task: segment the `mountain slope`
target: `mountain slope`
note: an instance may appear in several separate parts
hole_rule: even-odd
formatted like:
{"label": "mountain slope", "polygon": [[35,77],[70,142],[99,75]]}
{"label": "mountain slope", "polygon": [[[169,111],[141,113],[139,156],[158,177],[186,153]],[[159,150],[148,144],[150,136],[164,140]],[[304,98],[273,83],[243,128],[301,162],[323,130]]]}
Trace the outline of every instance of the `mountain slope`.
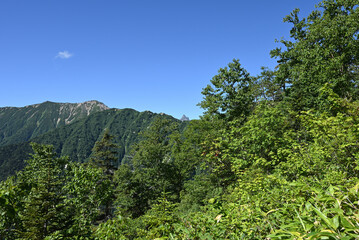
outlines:
{"label": "mountain slope", "polygon": [[64,126],[84,117],[88,116],[92,113],[110,109],[105,105],[97,101],[89,101],[81,103],[62,103],[46,102],[39,104],[31,105],[24,107],[6,107],[0,108],[0,146],[11,144],[20,143],[45,133],[55,128]]}
{"label": "mountain slope", "polygon": [[[32,142],[54,145],[56,152],[63,156],[69,156],[71,161],[79,161],[83,162],[88,160],[95,142],[101,138],[105,128],[109,129],[111,135],[115,135],[115,142],[120,146],[119,161],[128,153],[132,144],[138,141],[139,137],[138,133],[144,130],[158,117],[165,118],[180,123],[183,128],[187,123],[182,123],[178,120],[170,116],[163,114],[157,114],[147,111],[143,112],[139,112],[132,109],[111,109],[95,113],[87,117],[74,122],[68,125],[54,129],[44,134],[31,139]],[[17,171],[23,168],[25,159],[27,159],[31,150],[29,143],[30,141],[27,142],[0,147],[0,179],[4,179],[5,177],[13,174]]]}

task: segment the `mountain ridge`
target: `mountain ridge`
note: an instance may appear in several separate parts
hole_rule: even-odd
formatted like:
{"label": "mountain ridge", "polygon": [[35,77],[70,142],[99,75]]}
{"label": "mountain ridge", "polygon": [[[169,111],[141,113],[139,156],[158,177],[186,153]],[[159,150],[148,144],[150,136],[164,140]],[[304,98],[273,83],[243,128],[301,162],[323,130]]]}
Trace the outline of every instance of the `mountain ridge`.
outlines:
{"label": "mountain ridge", "polygon": [[66,125],[81,118],[86,117],[95,112],[103,111],[109,109],[109,107],[98,101],[92,100],[79,103],[58,103],[47,101],[42,103],[29,105],[22,107],[0,107],[0,146],[22,142],[45,133],[52,129]]}
{"label": "mountain ridge", "polygon": [[[130,108],[120,109],[114,108],[110,108],[105,110],[91,113],[87,116],[80,118],[67,124],[50,129],[46,132],[30,138],[25,138],[20,141],[7,144],[0,146],[0,179],[4,179],[8,176],[12,175],[17,171],[21,170],[25,165],[24,160],[28,159],[29,155],[32,151],[29,143],[34,142],[42,144],[50,144],[54,146],[56,152],[61,156],[68,156],[73,161],[85,162],[89,159],[95,142],[99,140],[106,129],[109,129],[111,135],[115,136],[115,142],[120,146],[119,153],[119,163],[128,154],[133,143],[137,142],[140,138],[139,133],[145,130],[154,122],[156,118],[164,118],[168,119],[172,122],[177,122],[182,129],[187,124],[171,116],[163,113],[160,114],[147,111],[140,112]],[[51,105],[53,103],[46,103]]]}

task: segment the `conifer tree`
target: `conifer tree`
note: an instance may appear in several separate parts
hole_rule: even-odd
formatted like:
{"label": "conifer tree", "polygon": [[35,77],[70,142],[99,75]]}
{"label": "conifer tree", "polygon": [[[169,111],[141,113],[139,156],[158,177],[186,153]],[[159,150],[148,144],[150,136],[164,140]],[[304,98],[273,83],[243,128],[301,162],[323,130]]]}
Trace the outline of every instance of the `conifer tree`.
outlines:
{"label": "conifer tree", "polygon": [[41,145],[32,143],[32,147],[34,151],[32,158],[27,161],[27,165],[24,171],[24,175],[31,183],[32,187],[29,195],[25,202],[25,209],[21,215],[21,219],[24,227],[24,231],[20,233],[21,238],[26,239],[44,239],[53,234],[64,237],[66,236],[65,231],[68,227],[70,223],[69,206],[64,205],[65,195],[63,191],[64,181],[64,171],[66,166],[67,160],[66,158],[60,158],[56,157],[52,146],[48,145]]}
{"label": "conifer tree", "polygon": [[110,134],[108,129],[107,128],[101,140],[96,142],[94,147],[93,150],[93,155],[91,159],[91,162],[98,167],[101,168],[106,176],[112,179],[112,176],[117,167],[116,168],[116,164],[118,159],[118,145],[117,145],[113,142],[114,136]]}
{"label": "conifer tree", "polygon": [[106,191],[106,196],[103,201],[104,214],[100,220],[112,218],[112,212],[113,203],[115,198],[114,191],[115,186],[114,184],[113,177],[114,173],[117,168],[116,164],[118,159],[118,146],[113,142],[114,136],[110,134],[107,128],[101,140],[95,143],[93,150],[93,156],[90,161],[96,166],[103,170],[104,176],[102,180],[102,184],[105,180],[105,186],[106,184],[110,185],[107,192]]}

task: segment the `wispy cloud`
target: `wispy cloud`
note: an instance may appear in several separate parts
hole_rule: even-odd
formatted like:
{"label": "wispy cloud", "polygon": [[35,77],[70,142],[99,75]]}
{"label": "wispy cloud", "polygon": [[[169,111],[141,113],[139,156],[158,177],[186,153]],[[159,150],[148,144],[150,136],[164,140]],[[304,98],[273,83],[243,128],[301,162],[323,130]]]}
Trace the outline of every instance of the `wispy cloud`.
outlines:
{"label": "wispy cloud", "polygon": [[57,52],[59,53],[56,55],[56,58],[67,59],[71,58],[73,55],[73,53],[71,53],[66,50],[64,51]]}

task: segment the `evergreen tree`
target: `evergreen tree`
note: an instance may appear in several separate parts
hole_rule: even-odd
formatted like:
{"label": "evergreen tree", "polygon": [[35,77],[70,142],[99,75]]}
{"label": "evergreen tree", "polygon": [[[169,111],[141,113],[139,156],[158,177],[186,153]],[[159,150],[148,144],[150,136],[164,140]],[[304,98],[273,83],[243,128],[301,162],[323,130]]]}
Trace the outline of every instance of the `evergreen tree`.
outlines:
{"label": "evergreen tree", "polygon": [[67,165],[67,158],[57,158],[51,145],[39,145],[32,142],[32,147],[34,151],[32,158],[27,161],[27,165],[24,171],[24,175],[31,183],[32,187],[28,197],[25,201],[25,208],[21,215],[24,230],[20,233],[21,239],[43,239],[54,234],[65,237],[66,235],[66,230],[70,224],[69,206],[66,206],[64,201],[66,196],[63,190],[64,184],[64,171]]}
{"label": "evergreen tree", "polygon": [[98,167],[102,169],[104,173],[108,178],[112,179],[114,172],[117,168],[116,163],[117,165],[118,157],[118,147],[114,142],[113,144],[114,136],[110,135],[108,129],[106,129],[104,134],[100,141],[97,141],[93,149],[93,155],[91,159],[91,162]]}
{"label": "evergreen tree", "polygon": [[93,157],[91,158],[91,162],[102,170],[104,174],[103,178],[100,180],[102,185],[105,184],[109,185],[107,194],[105,195],[107,196],[103,201],[104,214],[100,218],[99,220],[102,220],[111,218],[113,213],[113,203],[115,199],[114,191],[115,187],[114,183],[113,178],[114,173],[117,168],[116,164],[118,160],[118,146],[113,142],[114,136],[110,135],[109,131],[107,128],[101,140],[95,143],[93,150]]}

